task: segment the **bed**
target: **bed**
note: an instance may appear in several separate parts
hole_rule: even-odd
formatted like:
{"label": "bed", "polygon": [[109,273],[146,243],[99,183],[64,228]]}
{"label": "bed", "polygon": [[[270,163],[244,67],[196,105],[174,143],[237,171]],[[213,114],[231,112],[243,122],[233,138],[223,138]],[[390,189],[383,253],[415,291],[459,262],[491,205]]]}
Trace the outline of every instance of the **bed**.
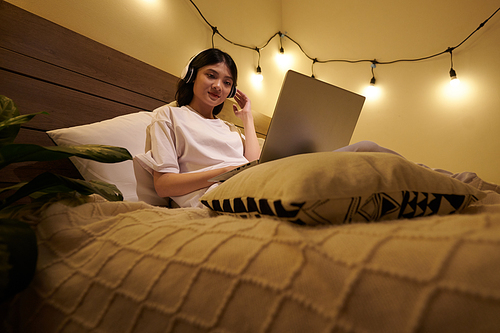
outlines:
{"label": "bed", "polygon": [[[36,232],[39,252],[35,276],[29,287],[2,305],[2,330],[10,332],[496,332],[500,326],[500,188],[485,181],[472,172],[455,173],[433,170],[390,154],[370,153],[318,153],[301,155],[263,164],[243,172],[203,196],[204,209],[174,209],[167,203],[159,205],[138,198],[132,160],[111,166],[79,160],[52,163],[26,163],[3,170],[0,182],[3,187],[48,169],[72,177],[112,181],[123,193],[124,201],[110,202],[96,195],[79,198],[65,197],[23,217]],[[22,129],[18,142],[36,142],[48,145],[96,142],[126,147],[133,155],[141,152],[151,109],[172,102],[178,78],[52,23],[5,2],[0,2],[0,93],[14,99],[22,113],[49,111],[49,116],[38,116]],[[254,112],[260,138],[265,139],[269,118]],[[221,117],[234,122],[228,105]]]}

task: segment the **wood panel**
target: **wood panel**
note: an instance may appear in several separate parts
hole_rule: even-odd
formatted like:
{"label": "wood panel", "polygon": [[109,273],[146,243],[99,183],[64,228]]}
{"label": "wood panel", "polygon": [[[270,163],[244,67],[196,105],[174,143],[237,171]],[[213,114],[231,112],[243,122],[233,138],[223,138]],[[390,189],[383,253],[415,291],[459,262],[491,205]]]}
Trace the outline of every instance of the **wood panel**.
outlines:
{"label": "wood panel", "polygon": [[155,67],[147,64],[49,21],[35,15],[6,2],[0,2],[0,47],[25,55],[98,80],[166,102],[174,100],[176,82],[178,78]]}
{"label": "wood panel", "polygon": [[[164,104],[164,101],[154,98],[99,80],[90,77],[79,73],[74,72],[46,62],[11,51],[6,49],[0,48],[0,69],[16,74],[26,76],[33,79],[74,90],[88,94],[142,109],[150,109],[160,104]],[[13,83],[4,79],[0,79],[0,83],[8,83],[12,85]]]}
{"label": "wood panel", "polygon": [[86,124],[111,118],[116,116],[135,112],[145,110],[149,111],[156,107],[164,104],[164,102],[154,100],[148,104],[146,108],[140,108],[117,102],[64,87],[52,83],[5,71],[0,71],[0,93],[14,100],[21,114],[24,114],[45,111],[50,115],[41,115],[36,117],[28,123],[30,127],[46,131],[54,129]]}

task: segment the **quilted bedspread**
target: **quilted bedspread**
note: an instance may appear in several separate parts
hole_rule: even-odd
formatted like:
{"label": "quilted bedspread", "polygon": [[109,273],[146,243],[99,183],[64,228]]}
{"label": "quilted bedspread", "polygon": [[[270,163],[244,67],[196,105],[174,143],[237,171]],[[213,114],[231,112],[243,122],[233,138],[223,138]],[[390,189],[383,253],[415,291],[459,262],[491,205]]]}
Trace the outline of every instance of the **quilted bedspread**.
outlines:
{"label": "quilted bedspread", "polygon": [[120,202],[90,202],[74,208],[57,202],[47,209],[36,227],[39,243],[39,258],[36,276],[30,287],[11,303],[9,327],[12,331],[31,332],[356,332],[494,332],[500,328],[500,205],[472,207],[464,214],[380,223],[317,227],[305,227],[267,218],[245,219],[215,215],[208,210],[158,208],[142,203]]}

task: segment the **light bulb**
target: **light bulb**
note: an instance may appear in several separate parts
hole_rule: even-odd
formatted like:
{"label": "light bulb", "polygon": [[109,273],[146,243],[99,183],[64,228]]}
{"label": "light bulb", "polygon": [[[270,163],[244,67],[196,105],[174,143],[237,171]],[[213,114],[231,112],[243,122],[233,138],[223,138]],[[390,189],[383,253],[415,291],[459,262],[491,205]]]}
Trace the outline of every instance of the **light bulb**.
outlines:
{"label": "light bulb", "polygon": [[373,84],[370,84],[364,89],[363,94],[368,100],[375,100],[379,98],[381,94],[381,89]]}
{"label": "light bulb", "polygon": [[456,77],[454,78],[452,78],[451,82],[450,80],[450,84],[452,87],[456,87],[460,85],[460,80]]}
{"label": "light bulb", "polygon": [[460,80],[457,78],[456,71],[452,68],[451,67],[449,74],[450,72],[450,79],[451,77],[450,85],[454,87],[458,86],[460,84]]}
{"label": "light bulb", "polygon": [[262,67],[258,66],[254,75],[254,81],[257,82],[261,82],[263,81],[263,77],[262,73],[261,68]]}
{"label": "light bulb", "polygon": [[292,62],[292,57],[290,54],[286,53],[282,53],[278,52],[276,55],[275,59],[276,63],[279,67],[279,68],[283,70],[287,70],[291,68]]}
{"label": "light bulb", "polygon": [[[370,83],[364,90],[364,95],[367,99],[372,100],[378,99],[381,93],[380,87],[376,86],[376,79],[374,75],[373,75],[370,81]],[[372,64],[372,69],[374,68],[375,64]]]}

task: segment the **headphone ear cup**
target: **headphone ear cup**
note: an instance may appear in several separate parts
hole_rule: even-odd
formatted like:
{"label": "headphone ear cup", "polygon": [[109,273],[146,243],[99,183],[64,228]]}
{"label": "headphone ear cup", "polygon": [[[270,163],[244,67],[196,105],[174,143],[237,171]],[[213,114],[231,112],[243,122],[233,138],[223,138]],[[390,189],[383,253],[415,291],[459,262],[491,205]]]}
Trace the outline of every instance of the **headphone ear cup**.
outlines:
{"label": "headphone ear cup", "polygon": [[181,79],[182,79],[187,83],[192,83],[195,79],[195,70],[191,65],[192,61],[201,53],[205,51],[201,51],[199,52],[191,58],[181,74]]}
{"label": "headphone ear cup", "polygon": [[236,94],[236,87],[237,86],[233,85],[229,94],[227,98],[233,98]]}
{"label": "headphone ear cup", "polygon": [[194,70],[190,65],[189,63],[185,70],[185,74],[182,78],[187,84],[192,82],[194,78],[193,79]]}

